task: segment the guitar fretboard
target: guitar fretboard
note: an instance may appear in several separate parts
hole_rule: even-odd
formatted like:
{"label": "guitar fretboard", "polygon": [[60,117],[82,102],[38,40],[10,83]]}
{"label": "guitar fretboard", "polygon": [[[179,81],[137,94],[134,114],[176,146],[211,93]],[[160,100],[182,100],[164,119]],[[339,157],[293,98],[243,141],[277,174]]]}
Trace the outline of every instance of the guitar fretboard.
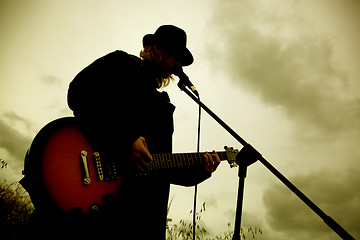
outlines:
{"label": "guitar fretboard", "polygon": [[[152,154],[153,160],[148,166],[148,170],[151,171],[165,169],[180,168],[187,167],[200,166],[204,164],[204,156],[205,152],[201,153],[186,153],[164,154]],[[217,152],[220,159],[221,160],[226,160],[227,158],[226,152]]]}
{"label": "guitar fretboard", "polygon": [[[204,156],[205,152],[200,153],[186,153],[164,154],[152,154],[153,161],[149,163],[147,168],[134,175],[144,175],[161,170],[190,167],[203,166],[204,164]],[[97,160],[97,170],[99,174],[99,169],[101,169],[102,178],[106,181],[110,181],[117,180],[123,173],[121,170],[120,161],[113,159],[104,159],[99,157]],[[217,152],[220,160],[227,160],[227,155],[225,151],[221,152]]]}

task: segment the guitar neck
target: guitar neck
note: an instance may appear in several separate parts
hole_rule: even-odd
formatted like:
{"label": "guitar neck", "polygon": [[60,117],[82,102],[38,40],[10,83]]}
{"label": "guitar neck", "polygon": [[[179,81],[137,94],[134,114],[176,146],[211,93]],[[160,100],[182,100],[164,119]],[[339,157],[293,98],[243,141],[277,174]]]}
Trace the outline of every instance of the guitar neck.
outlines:
{"label": "guitar neck", "polygon": [[[190,167],[199,166],[203,165],[204,161],[204,156],[205,152],[201,152],[203,153],[187,153],[165,154],[152,154],[153,160],[148,166],[148,170],[153,171],[164,169],[180,168],[185,167]],[[218,155],[221,161],[226,160],[227,160],[227,156],[226,152],[217,152]]]}
{"label": "guitar neck", "polygon": [[[135,176],[143,176],[149,173],[154,172],[161,170],[190,167],[204,166],[204,156],[205,152],[200,153],[187,153],[165,154],[152,154],[153,161],[149,163],[147,168],[141,170],[135,173]],[[103,159],[98,156],[97,161],[97,165],[101,166],[101,172],[98,168],[98,175],[103,175],[98,179],[103,179],[106,181],[111,181],[116,180],[120,177],[122,173],[121,168],[120,161],[112,161],[112,159]],[[228,160],[231,167],[235,166],[234,163],[235,158],[229,149],[226,149],[226,151],[218,152],[217,153],[221,161],[224,160]],[[233,153],[233,154],[237,154],[237,150]]]}

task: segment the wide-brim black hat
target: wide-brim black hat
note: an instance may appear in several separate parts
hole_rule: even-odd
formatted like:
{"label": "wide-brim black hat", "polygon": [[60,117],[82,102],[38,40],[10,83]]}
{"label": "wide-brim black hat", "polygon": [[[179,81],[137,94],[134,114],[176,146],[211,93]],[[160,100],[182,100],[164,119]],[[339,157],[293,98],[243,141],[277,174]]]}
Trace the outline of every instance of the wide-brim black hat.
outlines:
{"label": "wide-brim black hat", "polygon": [[182,59],[181,62],[182,66],[187,66],[193,64],[194,59],[191,53],[186,46],[187,40],[187,36],[184,30],[175,26],[171,25],[163,25],[158,28],[154,34],[148,34],[143,37],[143,47],[154,44],[160,48],[162,48],[175,57],[178,57]]}

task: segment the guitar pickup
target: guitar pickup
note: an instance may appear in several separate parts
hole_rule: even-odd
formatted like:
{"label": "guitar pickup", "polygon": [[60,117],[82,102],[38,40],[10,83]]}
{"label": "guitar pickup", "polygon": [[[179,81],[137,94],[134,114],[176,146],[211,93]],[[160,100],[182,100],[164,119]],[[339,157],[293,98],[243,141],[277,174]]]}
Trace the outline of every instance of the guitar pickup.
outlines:
{"label": "guitar pickup", "polygon": [[91,181],[90,176],[88,164],[87,153],[86,151],[81,151],[80,156],[81,154],[81,160],[83,171],[83,182],[85,185],[89,185]]}
{"label": "guitar pickup", "polygon": [[99,152],[94,152],[93,155],[93,157],[95,164],[96,171],[97,175],[97,179],[98,181],[102,181],[104,178],[104,174],[103,170],[100,156]]}

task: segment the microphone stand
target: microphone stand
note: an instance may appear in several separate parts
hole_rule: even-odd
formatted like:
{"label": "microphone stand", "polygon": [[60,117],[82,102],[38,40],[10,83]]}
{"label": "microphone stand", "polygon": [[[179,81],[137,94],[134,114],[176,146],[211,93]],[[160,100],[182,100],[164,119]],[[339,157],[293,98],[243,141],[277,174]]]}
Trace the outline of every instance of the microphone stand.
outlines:
{"label": "microphone stand", "polygon": [[239,171],[238,175],[239,177],[238,194],[234,229],[233,240],[241,240],[240,230],[241,228],[241,223],[243,199],[244,187],[247,169],[247,167],[254,163],[258,160],[271,172],[297,196],[311,209],[336,233],[344,240],[356,240],[351,235],[334,220],[323,211],[305,195],[283,175],[274,167],[253,147],[249,144],[233,130],[222,120],[193,94],[180,80],[177,86],[200,106],[204,110],[243,146],[236,159],[239,166]]}

